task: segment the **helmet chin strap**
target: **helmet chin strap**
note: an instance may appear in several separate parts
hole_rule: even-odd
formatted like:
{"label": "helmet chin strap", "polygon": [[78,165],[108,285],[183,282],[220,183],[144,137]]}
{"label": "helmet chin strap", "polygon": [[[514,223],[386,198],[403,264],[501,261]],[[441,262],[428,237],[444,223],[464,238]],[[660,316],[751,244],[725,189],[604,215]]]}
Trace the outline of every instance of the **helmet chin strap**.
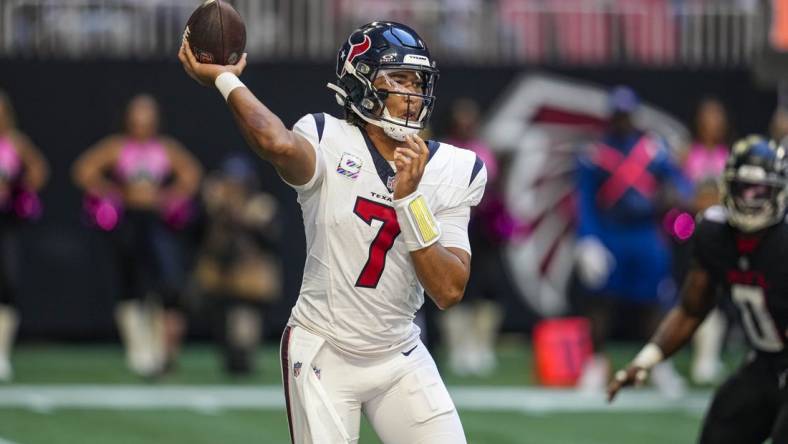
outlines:
{"label": "helmet chin strap", "polygon": [[335,92],[335,98],[340,106],[344,106],[346,102],[347,97],[347,93],[343,89],[337,85],[329,82],[325,86]]}
{"label": "helmet chin strap", "polygon": [[[416,134],[421,130],[417,128],[412,128],[394,123],[370,118],[365,115],[354,104],[350,103],[350,108],[356,115],[366,122],[381,128],[387,136],[395,140],[401,141],[405,141],[407,136]],[[329,82],[326,86],[330,89],[335,92],[335,97],[338,103],[343,107],[347,102],[347,93],[339,86]],[[383,116],[393,120],[387,108],[384,108]],[[424,116],[427,110],[422,110],[420,121]]]}
{"label": "helmet chin strap", "polygon": [[355,114],[368,123],[381,128],[388,137],[398,141],[404,141],[408,135],[414,135],[418,133],[420,129],[414,128],[410,128],[389,122],[373,119],[366,116],[358,110],[354,104],[351,104],[351,108]]}

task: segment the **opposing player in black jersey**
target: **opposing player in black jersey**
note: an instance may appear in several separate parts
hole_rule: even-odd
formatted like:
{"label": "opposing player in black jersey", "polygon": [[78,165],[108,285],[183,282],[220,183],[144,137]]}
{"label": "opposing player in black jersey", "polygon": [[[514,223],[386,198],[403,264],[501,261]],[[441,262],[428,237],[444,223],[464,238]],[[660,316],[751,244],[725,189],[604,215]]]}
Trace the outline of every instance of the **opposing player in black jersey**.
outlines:
{"label": "opposing player in black jersey", "polygon": [[739,369],[717,391],[704,421],[699,443],[761,443],[770,438],[774,444],[788,442],[788,389],[785,384],[788,373],[788,352],[785,345],[788,328],[788,221],[786,217],[786,202],[788,198],[788,161],[785,147],[758,136],[750,136],[734,144],[726,165],[723,178],[723,206],[712,206],[703,214],[693,238],[692,267],[684,284],[681,303],[668,314],[651,340],[627,367],[617,372],[607,391],[611,402],[622,387],[644,382],[653,366],[677,351],[687,342],[716,302],[716,294],[724,294],[734,301],[753,350]]}

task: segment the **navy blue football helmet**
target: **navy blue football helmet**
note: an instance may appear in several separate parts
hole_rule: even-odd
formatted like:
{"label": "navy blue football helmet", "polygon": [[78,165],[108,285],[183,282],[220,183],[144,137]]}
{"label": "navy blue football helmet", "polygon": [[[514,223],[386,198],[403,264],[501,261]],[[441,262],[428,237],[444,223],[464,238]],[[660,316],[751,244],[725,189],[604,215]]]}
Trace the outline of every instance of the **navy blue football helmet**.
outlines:
{"label": "navy blue football helmet", "polygon": [[788,196],[788,164],[785,147],[760,136],[748,136],[733,145],[724,170],[721,190],[722,200],[728,210],[730,223],[744,232],[753,232],[778,223],[785,217],[786,203]]}
{"label": "navy blue football helmet", "polygon": [[[357,116],[364,121],[382,128],[389,137],[400,140],[425,128],[435,104],[434,90],[439,71],[424,42],[415,31],[404,25],[393,22],[373,22],[356,29],[339,50],[336,68],[337,81],[327,86],[335,92],[338,103],[344,106],[347,114]],[[393,116],[385,106],[386,98],[395,94],[403,96],[408,107],[403,116]],[[402,72],[410,72],[416,74],[403,78]],[[385,79],[377,87],[373,84],[381,78]]]}

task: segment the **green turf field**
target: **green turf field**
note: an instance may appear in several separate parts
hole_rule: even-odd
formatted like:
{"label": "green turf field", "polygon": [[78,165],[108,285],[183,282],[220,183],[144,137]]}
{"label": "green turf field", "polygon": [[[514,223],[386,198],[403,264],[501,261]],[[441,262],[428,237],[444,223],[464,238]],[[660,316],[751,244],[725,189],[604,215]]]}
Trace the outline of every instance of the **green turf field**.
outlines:
{"label": "green turf field", "polygon": [[[17,377],[14,383],[0,387],[0,444],[102,443],[288,443],[287,424],[282,410],[276,349],[270,346],[260,355],[260,374],[250,379],[232,380],[222,375],[213,349],[203,346],[188,346],[176,372],[154,383],[139,380],[125,370],[121,349],[116,346],[80,346],[22,345],[15,351],[14,362]],[[625,394],[621,403],[610,408],[600,399],[578,397],[573,392],[544,390],[533,387],[529,350],[514,341],[500,347],[500,368],[492,378],[461,378],[444,371],[445,378],[458,405],[469,442],[478,444],[551,443],[686,443],[694,441],[708,394],[708,389],[695,389],[684,400],[668,401],[652,391]],[[637,348],[633,345],[617,347],[612,351],[615,363],[625,362]],[[379,443],[370,428],[363,423],[361,443]],[[678,358],[679,368],[686,368],[687,354]]]}

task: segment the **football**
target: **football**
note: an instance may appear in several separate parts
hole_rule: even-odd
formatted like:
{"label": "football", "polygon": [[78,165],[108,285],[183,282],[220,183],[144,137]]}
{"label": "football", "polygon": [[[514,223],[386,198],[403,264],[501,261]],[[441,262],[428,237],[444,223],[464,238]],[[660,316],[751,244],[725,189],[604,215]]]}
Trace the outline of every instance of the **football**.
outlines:
{"label": "football", "polygon": [[245,48],[246,40],[246,29],[242,17],[228,2],[220,0],[207,0],[193,12],[187,23],[184,33],[184,38],[187,39],[195,56],[199,62],[226,65],[232,65],[239,61]]}

